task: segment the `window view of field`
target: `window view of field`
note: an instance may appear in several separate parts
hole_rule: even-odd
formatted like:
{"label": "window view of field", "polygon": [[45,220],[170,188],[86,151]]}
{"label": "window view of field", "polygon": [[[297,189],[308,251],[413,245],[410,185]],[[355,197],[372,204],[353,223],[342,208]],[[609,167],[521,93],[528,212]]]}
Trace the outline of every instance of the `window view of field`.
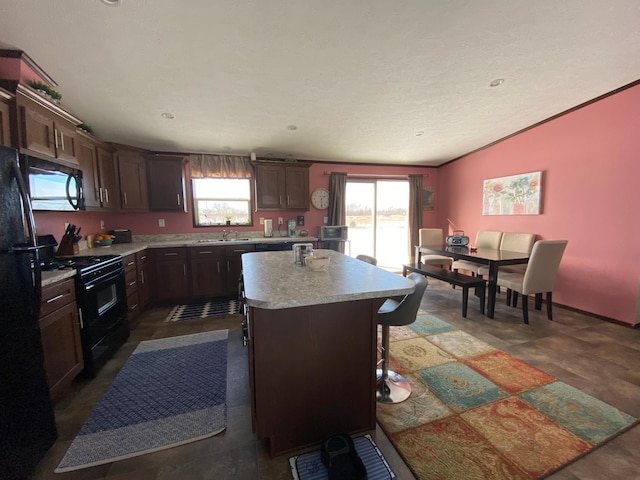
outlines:
{"label": "window view of field", "polygon": [[407,242],[408,236],[408,213],[409,185],[407,181],[401,180],[349,180],[347,184],[346,197],[346,224],[349,228],[350,254],[354,257],[360,254],[374,255],[378,261],[378,266],[395,270],[400,270],[402,263],[407,263],[409,255]]}

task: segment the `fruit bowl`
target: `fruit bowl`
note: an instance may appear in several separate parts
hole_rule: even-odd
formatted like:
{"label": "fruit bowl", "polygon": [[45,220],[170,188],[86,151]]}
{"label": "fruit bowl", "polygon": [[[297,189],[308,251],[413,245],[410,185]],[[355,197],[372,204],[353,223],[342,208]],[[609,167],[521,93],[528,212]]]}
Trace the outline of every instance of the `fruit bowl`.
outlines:
{"label": "fruit bowl", "polygon": [[113,243],[113,239],[104,239],[102,240],[96,240],[96,245],[102,247],[109,246]]}
{"label": "fruit bowl", "polygon": [[330,257],[326,256],[317,256],[313,255],[305,258],[305,265],[309,267],[311,270],[316,271],[324,270],[330,263]]}

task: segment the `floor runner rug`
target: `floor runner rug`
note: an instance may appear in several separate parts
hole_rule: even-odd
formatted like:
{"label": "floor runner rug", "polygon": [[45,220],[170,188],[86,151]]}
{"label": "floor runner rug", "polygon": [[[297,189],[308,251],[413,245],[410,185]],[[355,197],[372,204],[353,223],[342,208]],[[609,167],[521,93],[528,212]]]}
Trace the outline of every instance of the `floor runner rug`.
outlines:
{"label": "floor runner rug", "polygon": [[[395,474],[391,469],[373,440],[370,435],[364,435],[353,439],[356,451],[363,462],[367,471],[367,480],[390,480],[396,478]],[[321,461],[320,449],[300,455],[289,458],[290,469],[293,480],[328,480],[328,470]]]}
{"label": "floor runner rug", "polygon": [[55,472],[66,472],[129,458],[210,437],[224,430],[226,425],[227,329],[209,332],[141,342],[129,358],[103,397],[94,409],[69,448]]}
{"label": "floor runner rug", "polygon": [[430,314],[420,311],[415,323],[406,326],[390,328],[390,369],[408,378],[412,388],[410,398],[400,404],[377,404],[377,420],[417,479],[513,480],[542,478],[570,463],[637,423],[637,419],[460,330]]}
{"label": "floor runner rug", "polygon": [[238,312],[238,302],[234,299],[217,299],[207,302],[190,305],[178,305],[173,308],[165,320],[166,322],[190,320],[234,314]]}

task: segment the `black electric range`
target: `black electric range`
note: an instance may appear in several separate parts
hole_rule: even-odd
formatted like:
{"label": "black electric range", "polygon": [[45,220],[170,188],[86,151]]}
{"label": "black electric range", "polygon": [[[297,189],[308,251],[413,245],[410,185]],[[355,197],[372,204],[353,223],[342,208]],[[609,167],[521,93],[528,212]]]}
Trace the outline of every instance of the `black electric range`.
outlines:
{"label": "black electric range", "polygon": [[116,352],[129,336],[129,328],[127,318],[128,310],[124,277],[124,269],[122,257],[114,254],[58,257],[54,255],[55,240],[50,236],[43,236],[42,243],[39,236],[39,244],[48,246],[40,251],[40,266],[43,271],[68,270],[76,269],[75,283],[76,299],[78,310],[83,351],[85,374],[94,377],[99,368]]}

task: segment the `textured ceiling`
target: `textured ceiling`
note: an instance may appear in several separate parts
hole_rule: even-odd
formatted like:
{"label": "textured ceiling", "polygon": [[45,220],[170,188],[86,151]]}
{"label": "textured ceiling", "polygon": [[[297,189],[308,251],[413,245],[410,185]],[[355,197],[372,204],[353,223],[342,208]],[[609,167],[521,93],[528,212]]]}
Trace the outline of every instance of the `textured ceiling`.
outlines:
{"label": "textured ceiling", "polygon": [[[290,155],[299,158],[353,162],[439,165],[603,94],[640,79],[640,1],[636,0],[425,0],[403,1],[371,0],[182,0],[121,0],[120,7],[109,6],[98,0],[0,0],[0,41],[24,51],[57,82],[63,105],[92,127],[101,139],[155,150],[191,152]],[[502,86],[490,88],[491,80],[504,78]],[[176,115],[172,121],[160,117],[163,111]]]}

